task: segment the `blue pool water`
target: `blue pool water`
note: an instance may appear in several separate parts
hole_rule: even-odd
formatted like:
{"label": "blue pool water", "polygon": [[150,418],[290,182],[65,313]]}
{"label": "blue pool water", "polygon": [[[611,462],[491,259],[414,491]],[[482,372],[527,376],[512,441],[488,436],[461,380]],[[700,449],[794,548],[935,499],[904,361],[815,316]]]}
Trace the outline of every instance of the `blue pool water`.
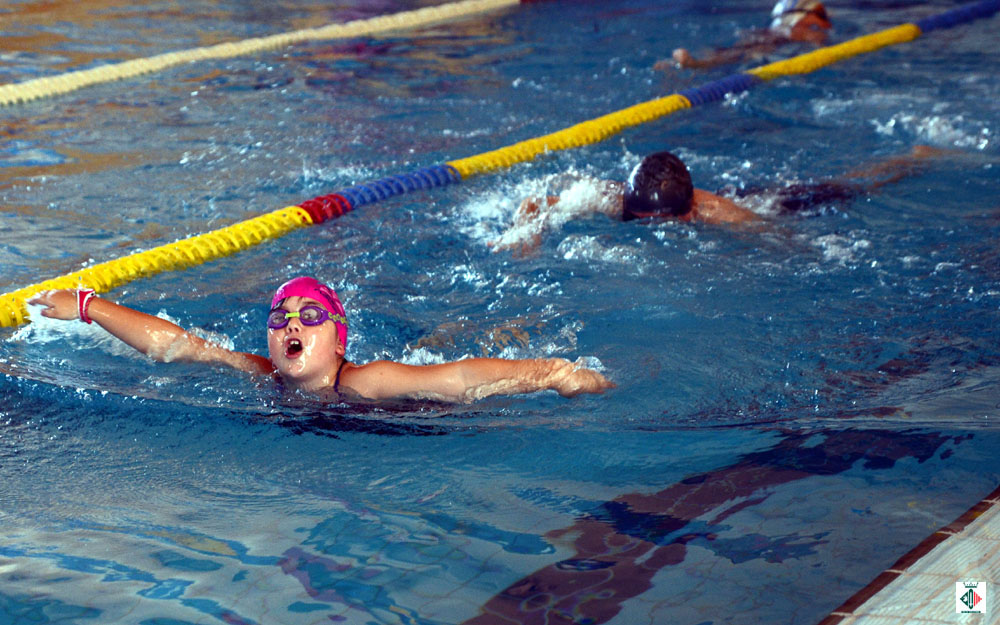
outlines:
{"label": "blue pool water", "polygon": [[[1000,475],[999,203],[996,18],[944,31],[629,130],[598,145],[555,154],[453,186],[395,198],[207,265],[139,280],[107,295],[122,303],[169,318],[241,350],[263,353],[267,298],[277,285],[296,273],[315,274],[338,288],[352,320],[350,359],[424,363],[473,355],[586,358],[619,385],[605,395],[566,399],[546,393],[472,404],[323,405],[226,372],[148,362],[90,327],[44,320],[0,334],[0,623],[616,623],[816,623],[917,543],[996,488]],[[374,179],[492,150],[753,66],[701,71],[651,69],[677,45],[701,52],[766,23],[769,5],[748,0],[717,2],[536,2],[460,22],[372,39],[305,44],[248,58],[203,62],[0,110],[0,288],[3,292]],[[38,3],[21,0],[0,9],[0,80],[8,82],[157,53],[416,8],[425,2],[229,1]],[[911,150],[917,144],[944,151],[922,170],[869,196],[770,221],[760,229],[554,217],[537,251],[526,254],[492,251],[522,197],[554,190],[579,194],[564,172],[622,179],[644,153],[669,148],[684,157],[699,188],[780,186],[829,178]],[[830,2],[836,42],[956,7],[957,2]]]}

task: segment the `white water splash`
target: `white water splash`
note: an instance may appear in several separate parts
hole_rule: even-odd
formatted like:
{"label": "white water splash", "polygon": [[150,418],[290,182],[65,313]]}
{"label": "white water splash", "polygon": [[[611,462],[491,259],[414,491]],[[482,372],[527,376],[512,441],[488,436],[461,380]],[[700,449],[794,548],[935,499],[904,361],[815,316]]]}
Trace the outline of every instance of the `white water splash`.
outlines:
{"label": "white water splash", "polygon": [[[44,317],[41,313],[43,305],[27,305],[30,322],[20,327],[6,340],[12,342],[25,342],[35,344],[46,344],[56,342],[63,342],[70,338],[82,345],[94,347],[112,355],[144,359],[146,357],[96,324],[87,324],[74,320],[66,321]],[[230,336],[198,328],[187,328],[190,333],[229,350],[235,349],[235,344]],[[177,325],[177,320],[171,317],[165,311],[160,311],[156,316]]]}
{"label": "white water splash", "polygon": [[439,353],[435,353],[424,347],[419,347],[404,355],[400,360],[401,363],[412,365],[421,365],[440,364],[446,362],[445,358]]}
{"label": "white water splash", "polygon": [[897,114],[884,123],[876,119],[871,121],[878,133],[891,137],[898,131],[916,136],[920,140],[939,146],[950,146],[969,149],[985,150],[990,145],[991,133],[990,128],[983,126],[975,127],[977,123],[968,121],[961,115],[945,116],[937,115],[926,117],[909,114]]}
{"label": "white water splash", "polygon": [[596,236],[572,235],[565,238],[559,245],[557,251],[566,260],[586,260],[633,266],[641,273],[644,269],[644,264],[642,260],[642,252],[637,248],[622,245],[606,246],[600,243]]}
{"label": "white water splash", "polygon": [[[610,209],[609,203],[616,200],[608,195],[606,185],[603,181],[590,177],[584,177],[573,180],[564,188],[560,190],[556,184],[554,189],[545,189],[543,193],[523,194],[521,198],[535,197],[539,200],[540,210],[531,218],[523,219],[509,227],[492,241],[492,245],[497,249],[517,248],[523,246],[533,246],[545,236],[559,230],[567,223],[575,219],[585,218]],[[545,198],[550,195],[556,195],[559,199],[554,205],[546,205]],[[512,213],[517,221],[516,209]],[[520,206],[521,199],[515,202]]]}
{"label": "white water splash", "polygon": [[849,264],[857,262],[859,253],[872,247],[871,242],[865,239],[852,239],[841,235],[832,234],[817,237],[810,243],[821,250],[825,261],[838,263],[845,266]]}

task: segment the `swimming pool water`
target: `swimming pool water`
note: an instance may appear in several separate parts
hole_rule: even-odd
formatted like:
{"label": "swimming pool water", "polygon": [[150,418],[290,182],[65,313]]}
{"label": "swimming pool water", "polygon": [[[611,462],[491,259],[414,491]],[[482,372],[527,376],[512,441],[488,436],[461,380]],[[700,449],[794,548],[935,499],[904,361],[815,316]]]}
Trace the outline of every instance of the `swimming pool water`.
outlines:
{"label": "swimming pool water", "polygon": [[[398,197],[207,265],[135,281],[107,295],[245,350],[263,353],[267,297],[292,274],[314,274],[338,288],[352,321],[349,358],[432,362],[471,355],[588,358],[618,384],[607,395],[564,399],[549,393],[472,404],[326,405],[221,371],[150,363],[90,327],[42,320],[0,335],[0,623],[693,623],[815,623],[930,533],[956,517],[997,486],[1000,272],[997,152],[996,17],[758,88],[720,104],[681,112],[602,142],[443,188]],[[755,63],[701,72],[652,70],[677,45],[704,51],[766,22],[770,7],[747,0],[708,4],[623,2],[546,2],[385,37],[301,45],[252,57],[199,63],[0,110],[0,289],[6,291],[377,178],[491,150],[720,77]],[[599,217],[553,223],[536,252],[493,252],[521,197],[566,188],[565,171],[621,180],[644,153],[667,148],[684,157],[699,188],[779,186],[825,179],[907,151],[919,144],[944,150],[924,170],[868,196],[746,230],[673,223],[622,223]],[[0,81],[9,82],[173,50],[416,8],[425,2],[104,2],[9,2],[0,12]],[[959,6],[942,0],[927,3],[861,2],[830,6],[837,42]]]}

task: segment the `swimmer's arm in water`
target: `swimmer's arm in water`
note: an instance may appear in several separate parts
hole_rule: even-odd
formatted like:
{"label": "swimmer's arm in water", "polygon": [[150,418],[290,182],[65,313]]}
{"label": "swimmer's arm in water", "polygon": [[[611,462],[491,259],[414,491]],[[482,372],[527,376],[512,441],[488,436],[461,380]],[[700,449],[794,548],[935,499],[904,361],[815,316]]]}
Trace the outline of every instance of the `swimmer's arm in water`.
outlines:
{"label": "swimmer's arm in water", "polygon": [[[253,374],[268,375],[275,370],[267,358],[252,354],[231,351],[193,335],[177,325],[158,317],[137,311],[102,298],[94,297],[87,308],[89,318],[110,333],[138,351],[159,362],[194,362],[227,366]],[[64,320],[78,320],[77,295],[76,290],[51,290],[38,294],[27,303],[45,306],[40,313],[45,317]]]}
{"label": "swimmer's arm in water", "polygon": [[760,58],[776,50],[783,45],[796,39],[771,31],[761,31],[754,33],[747,39],[726,48],[717,49],[702,58],[695,58],[686,48],[677,48],[673,50],[671,59],[657,61],[652,68],[657,71],[663,71],[675,67],[687,69],[704,69],[741,62],[745,60]]}
{"label": "swimmer's arm in water", "polygon": [[[597,213],[601,213],[616,219],[622,216],[622,204],[621,200],[626,186],[622,182],[603,180],[591,180],[594,187],[594,193],[585,199],[574,213],[582,215]],[[523,200],[514,218],[514,225],[518,226],[540,218],[543,212],[542,207],[543,202],[546,208],[550,209],[560,203],[562,196],[548,196],[543,199],[535,197],[530,197]]]}
{"label": "swimmer's arm in water", "polygon": [[566,398],[585,393],[601,393],[615,385],[598,372],[575,364],[563,359],[539,359],[509,360],[490,358],[472,358],[448,363],[419,366],[386,361],[376,361],[344,371],[341,383],[368,399],[383,399],[405,397],[461,402],[468,402],[499,394],[509,395],[554,390]]}
{"label": "swimmer's arm in water", "polygon": [[[703,69],[740,62],[750,55],[751,51],[747,50],[745,46],[736,46],[727,49],[717,50],[705,57],[695,58],[686,48],[678,48],[673,50],[671,59],[657,61],[652,68],[656,71],[665,71],[673,67],[688,69]],[[758,52],[762,54],[773,50],[775,46],[759,47]]]}
{"label": "swimmer's arm in water", "polygon": [[843,176],[848,180],[861,180],[866,192],[872,192],[920,172],[927,166],[927,161],[946,154],[946,150],[926,145],[915,145],[909,153],[897,156],[851,171]]}
{"label": "swimmer's arm in water", "polygon": [[657,61],[652,68],[657,71],[663,71],[675,67],[691,69],[702,69],[740,62],[746,60],[760,58],[789,43],[796,42],[810,43],[818,46],[826,43],[831,25],[825,17],[821,19],[811,12],[799,19],[789,30],[771,29],[751,33],[749,37],[727,48],[717,49],[703,58],[694,58],[686,48],[677,48],[673,50],[671,59]]}
{"label": "swimmer's arm in water", "polygon": [[516,212],[511,226],[496,240],[487,244],[496,251],[519,251],[523,254],[533,251],[540,245],[542,237],[547,230],[550,216],[556,211],[560,211],[561,216],[566,219],[583,217],[598,213],[604,214],[614,219],[620,219],[623,211],[622,201],[625,186],[622,182],[592,179],[593,192],[585,197],[574,197],[572,204],[561,196],[529,197],[524,199]]}

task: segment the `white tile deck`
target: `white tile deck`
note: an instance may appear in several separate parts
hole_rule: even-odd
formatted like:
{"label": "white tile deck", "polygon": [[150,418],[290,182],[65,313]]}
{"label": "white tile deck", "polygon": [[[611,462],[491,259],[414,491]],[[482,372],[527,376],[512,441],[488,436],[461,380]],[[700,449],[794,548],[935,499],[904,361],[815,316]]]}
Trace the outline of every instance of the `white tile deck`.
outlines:
{"label": "white tile deck", "polygon": [[[960,624],[993,625],[1000,622],[1000,529],[1000,488],[954,522],[937,531],[822,621],[821,625],[911,625]],[[985,581],[984,613],[961,613],[956,610],[956,582]]]}

